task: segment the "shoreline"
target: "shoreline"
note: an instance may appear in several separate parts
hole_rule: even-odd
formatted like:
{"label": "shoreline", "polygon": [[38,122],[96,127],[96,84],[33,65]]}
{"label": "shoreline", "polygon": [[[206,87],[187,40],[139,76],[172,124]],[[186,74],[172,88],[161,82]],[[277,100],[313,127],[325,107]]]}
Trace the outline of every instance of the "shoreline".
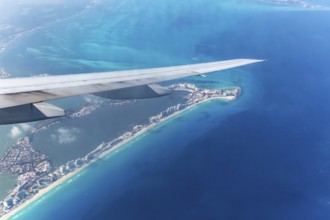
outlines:
{"label": "shoreline", "polygon": [[94,163],[98,160],[115,152],[122,149],[127,144],[136,138],[144,134],[156,126],[160,125],[164,122],[174,118],[179,115],[201,104],[215,100],[219,100],[232,101],[236,99],[236,96],[226,96],[224,97],[216,97],[210,98],[194,104],[184,109],[178,111],[166,117],[159,120],[158,122],[150,124],[133,135],[129,138],[119,143],[108,150],[100,154],[98,157],[87,164],[85,164],[54,182],[45,188],[40,190],[39,192],[30,198],[23,202],[23,203],[6,214],[0,217],[0,220],[6,220],[9,218],[13,217],[21,211],[32,203],[36,201],[44,196],[49,192],[58,187],[62,184],[71,179],[82,171],[89,166]]}

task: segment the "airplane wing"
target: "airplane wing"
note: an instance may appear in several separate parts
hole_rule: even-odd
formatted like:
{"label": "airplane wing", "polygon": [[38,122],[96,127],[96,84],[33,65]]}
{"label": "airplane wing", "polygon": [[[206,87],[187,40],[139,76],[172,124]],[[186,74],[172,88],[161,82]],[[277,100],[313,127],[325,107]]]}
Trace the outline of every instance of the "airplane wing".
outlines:
{"label": "airplane wing", "polygon": [[165,95],[169,93],[167,89],[156,84],[155,83],[208,73],[227,69],[245,65],[263,61],[264,60],[244,59],[231,60],[187,65],[167,67],[135,70],[92,73],[39,77],[13,78],[0,80],[0,124],[9,123],[15,123],[23,121],[31,121],[60,116],[64,115],[64,111],[57,107],[44,102],[44,101],[86,94],[93,94],[108,98],[119,99],[130,99],[155,97]]}

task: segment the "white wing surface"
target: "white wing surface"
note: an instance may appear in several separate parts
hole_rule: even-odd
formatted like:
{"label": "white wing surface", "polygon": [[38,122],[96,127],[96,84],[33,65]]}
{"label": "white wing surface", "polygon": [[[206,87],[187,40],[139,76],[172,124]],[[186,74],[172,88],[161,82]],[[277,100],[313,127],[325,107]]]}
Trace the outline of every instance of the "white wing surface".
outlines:
{"label": "white wing surface", "polygon": [[[232,68],[263,61],[264,60],[244,59],[236,59],[233,60],[187,65],[158,68],[134,70],[79,74],[39,77],[0,79],[0,125],[2,120],[1,115],[1,109],[12,110],[16,105],[20,108],[16,111],[25,111],[21,106],[32,105],[36,107],[35,103],[40,103],[49,100],[92,93],[97,93],[101,96],[112,98],[126,98],[131,96],[127,93],[135,93],[134,88],[138,88],[146,85],[149,87],[143,89],[144,93],[149,90],[160,95],[167,93],[162,87],[154,84],[159,82],[208,73]],[[43,109],[45,105],[43,105],[42,109],[38,108],[39,111],[46,112],[50,108]],[[155,97],[151,95],[143,95],[140,97]],[[112,90],[114,93],[103,94]],[[45,106],[52,107],[49,104]],[[53,114],[48,117],[54,117]],[[131,98],[139,98],[133,96]],[[55,112],[59,109],[55,108]]]}

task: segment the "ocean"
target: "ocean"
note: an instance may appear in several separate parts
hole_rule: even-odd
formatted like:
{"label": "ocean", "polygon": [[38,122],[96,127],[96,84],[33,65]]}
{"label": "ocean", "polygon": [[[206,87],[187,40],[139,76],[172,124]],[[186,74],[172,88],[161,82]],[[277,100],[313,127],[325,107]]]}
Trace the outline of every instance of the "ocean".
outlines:
{"label": "ocean", "polygon": [[[149,219],[166,220],[170,219],[237,220],[311,220],[328,220],[330,216],[330,106],[329,102],[330,64],[330,15],[329,11],[305,10],[292,10],[276,7],[241,4],[229,1],[167,1],[107,1],[87,12],[39,30],[11,46],[6,56],[7,69],[16,72],[26,69],[28,74],[45,70],[50,73],[78,72],[96,70],[159,66],[237,58],[259,58],[269,60],[267,62],[211,75],[205,78],[190,78],[181,81],[192,82],[204,87],[239,85],[243,87],[243,95],[232,103],[211,102],[203,104],[163,123],[129,143],[119,151],[100,160],[57,188],[48,193],[39,200],[32,203],[11,219],[114,219],[118,220],[135,219]],[[14,66],[10,61],[16,56],[20,65]]]}

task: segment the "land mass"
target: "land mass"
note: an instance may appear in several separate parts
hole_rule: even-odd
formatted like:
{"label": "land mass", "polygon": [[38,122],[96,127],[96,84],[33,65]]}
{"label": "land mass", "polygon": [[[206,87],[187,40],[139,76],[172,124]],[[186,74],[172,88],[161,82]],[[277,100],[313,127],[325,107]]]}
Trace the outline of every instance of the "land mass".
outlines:
{"label": "land mass", "polygon": [[316,10],[329,10],[330,8],[326,6],[321,5],[307,2],[308,1],[298,0],[259,0],[262,2],[266,3],[275,4],[281,6],[291,7],[295,7],[307,9]]}
{"label": "land mass", "polygon": [[[161,122],[177,115],[184,111],[193,107],[201,103],[215,99],[232,100],[236,99],[241,93],[241,89],[239,87],[227,89],[201,89],[192,84],[176,84],[168,87],[175,91],[183,91],[187,92],[184,101],[168,108],[155,115],[150,116],[147,120],[135,125],[129,130],[109,141],[104,141],[85,156],[77,158],[59,166],[54,166],[52,160],[42,152],[35,149],[32,144],[33,140],[35,134],[62,123],[66,120],[71,120],[74,118],[84,117],[90,114],[96,110],[102,105],[101,103],[93,104],[86,104],[78,109],[71,110],[67,112],[67,116],[59,119],[45,121],[38,124],[34,127],[28,135],[21,139],[14,145],[8,149],[4,156],[0,160],[0,172],[8,172],[19,175],[15,188],[10,191],[4,200],[0,202],[0,219],[5,219],[13,215],[18,211],[21,210],[31,202],[39,198],[47,192],[73,176],[75,174],[98,159],[116,150],[123,145]],[[120,105],[121,101],[116,103]]]}

